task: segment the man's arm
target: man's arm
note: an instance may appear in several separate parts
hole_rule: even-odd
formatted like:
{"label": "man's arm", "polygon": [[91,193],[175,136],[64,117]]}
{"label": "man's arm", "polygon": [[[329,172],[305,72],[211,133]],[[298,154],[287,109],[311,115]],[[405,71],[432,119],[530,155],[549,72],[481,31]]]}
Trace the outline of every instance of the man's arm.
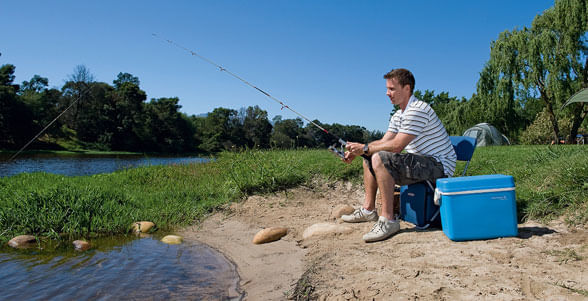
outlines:
{"label": "man's arm", "polygon": [[[353,142],[347,142],[346,149],[348,150],[345,154],[343,161],[350,164],[357,155],[352,153],[351,150],[354,149],[358,148],[363,149],[364,144]],[[387,142],[393,140],[396,135],[396,133],[388,131],[387,131],[383,137],[381,139],[375,140],[369,143],[370,150],[373,146],[377,145],[380,145]]]}
{"label": "man's arm", "polygon": [[[413,135],[402,133],[393,133],[388,130],[382,139],[373,142],[369,144],[369,150],[368,155],[376,153],[380,151],[387,151],[392,152],[399,153],[416,137]],[[364,154],[363,150],[364,144],[359,143],[355,143],[349,142],[346,147],[352,155],[356,156]]]}
{"label": "man's arm", "polygon": [[369,150],[368,155],[376,153],[380,151],[385,151],[397,153],[400,153],[416,136],[404,133],[397,133],[393,138],[382,142],[373,146],[369,143]]}

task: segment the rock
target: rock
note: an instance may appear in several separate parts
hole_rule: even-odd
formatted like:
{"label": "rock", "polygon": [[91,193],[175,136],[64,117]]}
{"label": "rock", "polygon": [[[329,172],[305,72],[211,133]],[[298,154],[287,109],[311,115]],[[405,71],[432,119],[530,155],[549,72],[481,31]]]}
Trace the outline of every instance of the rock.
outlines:
{"label": "rock", "polygon": [[86,241],[80,240],[76,240],[72,242],[76,251],[85,251],[89,249],[90,247],[90,243]]}
{"label": "rock", "polygon": [[331,215],[331,219],[337,219],[341,218],[342,215],[347,215],[353,213],[354,209],[355,210],[352,206],[345,204],[339,204],[341,205],[337,205],[332,211]]}
{"label": "rock", "polygon": [[163,242],[169,244],[181,244],[183,240],[184,239],[180,236],[176,235],[167,235],[160,240]]}
{"label": "rock", "polygon": [[153,222],[145,221],[139,221],[141,222],[137,222],[133,223],[132,227],[134,232],[139,233],[146,233],[150,231],[155,225]]}
{"label": "rock", "polygon": [[11,239],[8,243],[9,246],[15,248],[28,248],[33,247],[35,246],[37,242],[35,236],[29,235],[20,235]]}
{"label": "rock", "polygon": [[312,225],[306,229],[303,233],[303,240],[315,236],[320,236],[334,234],[345,234],[349,233],[353,231],[353,229],[347,226],[331,223],[319,223]]}
{"label": "rock", "polygon": [[255,235],[252,242],[255,244],[260,244],[272,242],[278,240],[282,237],[288,234],[288,230],[287,228],[277,227],[270,227],[272,228],[267,228],[260,231]]}

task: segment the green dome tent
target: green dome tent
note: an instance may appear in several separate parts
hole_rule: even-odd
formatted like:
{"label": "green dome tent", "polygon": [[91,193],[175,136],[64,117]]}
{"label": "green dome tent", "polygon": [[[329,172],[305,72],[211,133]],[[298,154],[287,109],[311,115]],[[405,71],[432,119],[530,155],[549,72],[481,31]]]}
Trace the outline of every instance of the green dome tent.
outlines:
{"label": "green dome tent", "polygon": [[477,143],[476,146],[504,145],[509,145],[510,143],[508,139],[493,126],[487,123],[480,123],[468,129],[464,132],[463,136],[468,136],[476,139]]}

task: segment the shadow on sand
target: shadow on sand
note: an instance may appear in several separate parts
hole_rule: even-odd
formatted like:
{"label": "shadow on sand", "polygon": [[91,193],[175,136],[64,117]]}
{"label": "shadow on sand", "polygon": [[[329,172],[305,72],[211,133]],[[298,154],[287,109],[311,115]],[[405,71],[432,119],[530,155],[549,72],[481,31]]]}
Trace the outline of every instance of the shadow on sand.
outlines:
{"label": "shadow on sand", "polygon": [[522,239],[528,239],[534,236],[542,236],[548,234],[558,233],[558,232],[552,229],[544,227],[521,227],[518,229],[518,233],[519,231],[518,237]]}

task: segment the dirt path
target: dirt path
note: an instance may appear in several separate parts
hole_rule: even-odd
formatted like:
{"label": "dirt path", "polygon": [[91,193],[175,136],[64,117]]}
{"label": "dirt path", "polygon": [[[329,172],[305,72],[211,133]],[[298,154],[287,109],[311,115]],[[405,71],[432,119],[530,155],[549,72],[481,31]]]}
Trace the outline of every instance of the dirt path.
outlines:
{"label": "dirt path", "polygon": [[[467,242],[452,242],[440,230],[414,231],[411,224],[401,223],[401,232],[386,241],[368,244],[364,243],[360,237],[371,228],[371,224],[346,224],[354,229],[353,233],[326,236],[302,240],[302,233],[309,226],[316,223],[334,221],[329,219],[332,209],[339,204],[359,205],[363,197],[361,187],[353,187],[348,183],[337,183],[330,185],[318,185],[312,189],[303,187],[267,196],[254,196],[210,217],[197,228],[187,229],[183,234],[186,239],[198,239],[219,250],[236,263],[241,279],[241,289],[245,291],[247,300],[283,300],[294,294],[302,299],[307,292],[314,300],[440,300],[473,299],[522,300],[588,300],[588,230],[584,228],[568,229],[561,220],[546,225],[530,222],[519,225],[519,237]],[[290,233],[279,241],[261,245],[252,245],[251,240],[260,229],[277,226],[290,228]]]}

